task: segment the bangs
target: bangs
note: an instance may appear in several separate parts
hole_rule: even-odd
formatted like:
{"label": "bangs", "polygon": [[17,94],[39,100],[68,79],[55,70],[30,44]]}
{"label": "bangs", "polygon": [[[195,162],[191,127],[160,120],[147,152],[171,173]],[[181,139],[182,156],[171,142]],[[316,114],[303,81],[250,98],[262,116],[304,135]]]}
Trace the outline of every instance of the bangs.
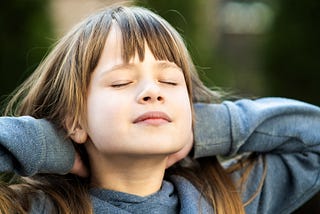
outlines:
{"label": "bangs", "polygon": [[138,55],[140,61],[143,61],[145,53],[145,45],[147,45],[154,56],[156,60],[167,60],[174,63],[181,68],[183,67],[181,55],[179,47],[181,47],[178,43],[179,39],[174,39],[178,34],[174,30],[166,21],[159,16],[149,11],[142,8],[131,8],[129,9],[121,7],[116,9],[112,15],[113,19],[120,28],[122,36],[122,56],[124,61],[127,62],[136,55]]}

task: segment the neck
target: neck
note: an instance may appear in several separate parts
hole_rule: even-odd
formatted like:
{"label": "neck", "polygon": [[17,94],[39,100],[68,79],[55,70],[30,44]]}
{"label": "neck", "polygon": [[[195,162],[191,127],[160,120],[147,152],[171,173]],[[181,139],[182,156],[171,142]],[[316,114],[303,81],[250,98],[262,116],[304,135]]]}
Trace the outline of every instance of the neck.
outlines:
{"label": "neck", "polygon": [[161,188],[167,161],[167,157],[161,156],[156,157],[154,156],[147,157],[123,155],[106,155],[104,156],[96,154],[90,158],[92,177],[91,175],[92,184],[99,187],[141,196],[146,196],[155,193]]}

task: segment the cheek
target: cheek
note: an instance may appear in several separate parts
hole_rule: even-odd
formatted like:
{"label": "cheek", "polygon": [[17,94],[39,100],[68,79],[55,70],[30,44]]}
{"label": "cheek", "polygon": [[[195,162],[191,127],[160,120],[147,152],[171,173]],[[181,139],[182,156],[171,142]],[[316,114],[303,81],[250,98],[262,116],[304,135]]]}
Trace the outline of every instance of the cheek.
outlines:
{"label": "cheek", "polygon": [[88,121],[93,119],[97,121],[102,120],[107,120],[105,119],[111,120],[119,118],[122,115],[127,114],[129,109],[132,104],[132,95],[129,93],[123,93],[119,94],[118,92],[113,93],[108,91],[109,90],[98,90],[93,93],[89,94],[87,102]]}
{"label": "cheek", "polygon": [[177,111],[179,115],[179,116],[183,121],[185,127],[188,128],[192,129],[192,111],[188,93],[185,91],[179,94],[178,93],[174,99],[177,104]]}
{"label": "cheek", "polygon": [[[102,98],[97,97],[94,99],[89,100],[88,107],[88,135],[91,140],[97,149],[103,151],[101,150],[107,151],[105,149],[112,150],[113,146],[113,142],[117,142],[119,135],[118,133],[122,131],[125,127],[125,124],[122,123],[125,112],[124,108],[128,105],[121,102],[117,101],[111,97],[107,99],[106,98],[102,99]],[[117,125],[121,123],[123,125]]]}
{"label": "cheek", "polygon": [[97,118],[97,119],[101,117],[103,118],[112,115],[118,111],[122,106],[121,104],[125,102],[125,100],[120,96],[116,96],[112,93],[108,93],[103,91],[99,91],[88,96],[87,106],[88,114],[88,119],[90,119],[90,117]]}
{"label": "cheek", "polygon": [[185,116],[184,115],[185,120],[186,121],[184,121],[187,127],[187,129],[192,130],[192,120],[193,122],[192,115],[192,110],[190,104],[190,102],[188,102],[187,104],[186,102],[186,107],[184,112]]}
{"label": "cheek", "polygon": [[108,124],[113,124],[116,116],[118,115],[119,108],[121,108],[118,101],[114,98],[111,96],[106,96],[103,94],[95,94],[88,97],[87,110],[88,132],[91,133],[98,133],[102,131],[101,129],[106,129],[108,126]]}

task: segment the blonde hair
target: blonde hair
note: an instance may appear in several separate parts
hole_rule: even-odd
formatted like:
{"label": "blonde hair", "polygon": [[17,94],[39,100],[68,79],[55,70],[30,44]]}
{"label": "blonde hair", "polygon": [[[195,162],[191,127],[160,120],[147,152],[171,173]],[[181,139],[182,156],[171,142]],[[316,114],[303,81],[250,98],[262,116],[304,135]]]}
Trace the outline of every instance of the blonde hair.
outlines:
{"label": "blonde hair", "polygon": [[[216,102],[221,99],[219,93],[208,90],[199,79],[194,65],[182,38],[176,30],[162,18],[149,10],[138,7],[115,6],[102,10],[84,20],[72,29],[66,36],[61,39],[32,75],[16,90],[6,109],[6,115],[30,115],[36,118],[46,118],[60,128],[65,129],[66,118],[71,115],[72,128],[78,123],[86,124],[86,98],[90,76],[97,64],[112,24],[118,25],[122,33],[123,44],[122,55],[124,61],[128,61],[137,54],[142,61],[144,57],[144,48],[147,44],[156,59],[167,60],[173,62],[183,70],[189,94],[193,102]],[[236,188],[226,172],[221,166],[216,157],[194,160],[193,167],[185,167],[178,164],[166,173],[178,174],[186,177],[197,187],[204,197],[212,206],[217,214],[239,214],[244,213],[244,208]],[[44,176],[38,175],[32,179],[38,182],[27,182],[23,187],[22,196],[28,195],[35,190],[41,190],[51,197],[59,213],[91,213],[92,209],[88,192],[88,181],[80,179],[73,175],[60,176],[56,175],[48,175]],[[9,191],[13,198],[20,198],[9,187],[2,187]],[[15,204],[16,210],[28,209],[28,205],[19,206]],[[11,202],[0,196],[0,201],[7,201],[7,206]],[[75,184],[68,180],[76,180]]]}

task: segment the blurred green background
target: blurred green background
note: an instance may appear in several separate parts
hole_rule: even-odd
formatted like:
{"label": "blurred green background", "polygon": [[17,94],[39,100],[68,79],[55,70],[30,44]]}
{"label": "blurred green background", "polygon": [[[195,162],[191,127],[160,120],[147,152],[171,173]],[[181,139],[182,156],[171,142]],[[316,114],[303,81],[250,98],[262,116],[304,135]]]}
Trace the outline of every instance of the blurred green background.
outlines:
{"label": "blurred green background", "polygon": [[[157,0],[139,0],[136,4],[145,6],[157,12],[171,23],[182,34],[195,62],[203,81],[210,87],[220,87],[239,96],[259,97],[264,96],[281,96],[298,99],[320,105],[320,99],[318,95],[318,82],[320,78],[320,38],[320,0],[196,0]],[[118,1],[97,0],[93,1],[75,0],[2,0],[0,6],[1,47],[0,52],[0,100],[3,101],[35,68],[56,40],[67,30],[66,23],[70,25],[80,20],[84,15],[99,7]],[[309,204],[295,213],[320,213],[319,199],[315,199]]]}

